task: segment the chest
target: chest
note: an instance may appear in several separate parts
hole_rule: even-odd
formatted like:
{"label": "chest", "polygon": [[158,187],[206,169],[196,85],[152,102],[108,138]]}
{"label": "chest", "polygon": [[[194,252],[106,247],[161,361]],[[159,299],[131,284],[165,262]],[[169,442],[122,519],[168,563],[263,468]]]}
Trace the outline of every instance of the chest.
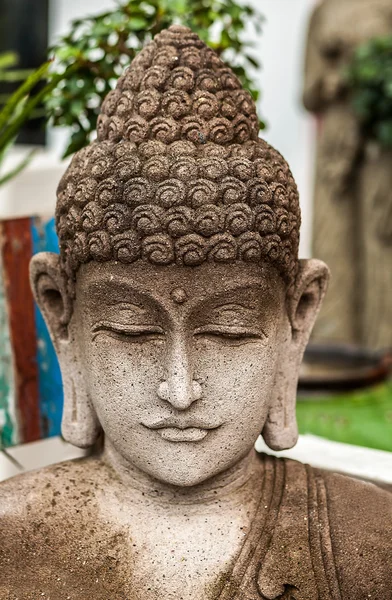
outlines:
{"label": "chest", "polygon": [[230,575],[247,534],[249,520],[240,509],[236,515],[218,517],[214,515],[185,515],[181,517],[160,516],[138,521],[138,527],[132,530],[129,556],[131,564],[128,584],[134,600],[154,600],[163,597],[168,600],[205,600],[218,598],[224,583]]}

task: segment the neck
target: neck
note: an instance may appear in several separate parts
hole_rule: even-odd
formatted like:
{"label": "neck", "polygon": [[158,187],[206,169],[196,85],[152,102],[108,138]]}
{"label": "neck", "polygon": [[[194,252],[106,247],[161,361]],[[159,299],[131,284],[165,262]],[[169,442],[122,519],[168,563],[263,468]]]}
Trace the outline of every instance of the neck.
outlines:
{"label": "neck", "polygon": [[256,450],[252,449],[247,455],[230,468],[199,484],[187,487],[176,486],[159,480],[142,471],[119,454],[109,441],[105,441],[103,456],[104,462],[115,471],[125,489],[131,491],[133,496],[139,496],[143,502],[156,500],[159,504],[166,503],[182,505],[193,504],[198,504],[221,501],[229,501],[242,496],[241,491],[246,493],[249,485],[253,488],[254,477],[261,483],[261,472],[263,468],[263,464],[257,456]]}

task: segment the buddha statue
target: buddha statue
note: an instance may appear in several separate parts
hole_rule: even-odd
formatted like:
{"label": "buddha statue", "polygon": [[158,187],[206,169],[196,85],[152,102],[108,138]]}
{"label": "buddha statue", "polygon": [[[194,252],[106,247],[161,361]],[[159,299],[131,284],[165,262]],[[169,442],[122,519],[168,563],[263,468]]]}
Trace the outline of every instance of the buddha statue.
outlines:
{"label": "buddha statue", "polygon": [[294,447],[298,434],[295,415],[297,376],[303,353],[326,288],[328,269],[320,260],[298,260],[300,214],[297,188],[284,158],[259,137],[255,105],[231,70],[190,29],[172,25],[142,50],[105,100],[98,123],[98,140],[75,155],[59,186],[56,216],[61,254],[40,253],[31,260],[31,280],[34,293],[49,328],[61,366],[65,397],[62,428],[65,440],[86,449],[102,438],[102,452],[15,477],[0,484],[0,600],[158,600],[341,600],[387,599],[391,598],[392,495],[373,485],[283,459],[257,454],[253,445],[261,432],[270,449]]}
{"label": "buddha statue", "polygon": [[383,147],[363,132],[359,118],[355,112],[345,76],[345,72],[356,49],[371,39],[390,35],[392,28],[392,4],[390,0],[323,0],[316,4],[309,24],[303,98],[305,107],[317,117],[319,123],[315,172],[313,235],[313,254],[328,263],[332,273],[331,284],[313,333],[314,340],[320,343],[352,344],[373,351],[385,350],[392,347],[392,303],[390,299],[392,287],[392,203],[391,148]]}

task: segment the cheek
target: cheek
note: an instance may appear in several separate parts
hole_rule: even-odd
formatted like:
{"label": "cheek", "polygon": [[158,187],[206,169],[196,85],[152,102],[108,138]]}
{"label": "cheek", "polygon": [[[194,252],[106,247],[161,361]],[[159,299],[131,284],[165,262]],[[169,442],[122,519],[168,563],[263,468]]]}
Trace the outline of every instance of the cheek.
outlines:
{"label": "cheek", "polygon": [[159,341],[154,341],[142,344],[131,342],[127,342],[107,336],[100,336],[86,345],[84,360],[88,374],[88,383],[90,395],[99,417],[115,418],[128,420],[137,420],[140,409],[147,403],[156,398],[158,386],[162,376],[162,362],[164,355],[164,345]]}
{"label": "cheek", "polygon": [[248,418],[252,416],[261,418],[267,409],[275,378],[276,366],[276,353],[270,343],[258,342],[254,342],[238,346],[229,346],[207,343],[197,349],[195,368],[195,376],[201,379],[205,388],[206,400],[214,403],[219,409],[232,417],[237,416]]}

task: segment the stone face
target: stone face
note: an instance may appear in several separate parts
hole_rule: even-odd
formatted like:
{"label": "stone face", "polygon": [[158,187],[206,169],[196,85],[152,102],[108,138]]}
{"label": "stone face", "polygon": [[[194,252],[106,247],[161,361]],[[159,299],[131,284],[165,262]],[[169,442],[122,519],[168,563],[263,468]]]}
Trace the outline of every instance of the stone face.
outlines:
{"label": "stone face", "polygon": [[344,82],[344,70],[357,46],[373,38],[391,34],[392,8],[389,0],[324,0],[315,8],[309,28],[304,87],[304,104],[320,121],[316,167],[314,203],[313,254],[327,262],[333,274],[328,294],[314,331],[315,340],[319,342],[335,342],[356,344],[369,349],[384,349],[392,346],[392,305],[388,300],[392,287],[392,248],[390,227],[392,206],[391,189],[390,150],[381,148],[363,136]]}
{"label": "stone face", "polygon": [[[328,268],[318,260],[298,261],[299,208],[296,189],[283,158],[256,137],[256,129],[247,127],[251,139],[235,139],[235,133],[208,141],[209,119],[235,120],[238,104],[247,118],[253,105],[238,100],[239,85],[232,74],[188,29],[175,27],[161,34],[142,52],[104,104],[98,142],[76,156],[60,187],[57,214],[61,254],[39,253],[31,263],[31,286],[50,330],[62,370],[65,400],[62,427],[64,438],[79,447],[91,447],[101,436],[103,449],[99,455],[58,465],[12,479],[0,485],[0,599],[103,600],[243,600],[356,600],[371,597],[388,600],[391,590],[391,495],[377,487],[287,461],[256,454],[253,446],[260,432],[271,449],[290,448],[296,443],[298,433],[295,416],[296,389],[300,362],[327,285]],[[151,141],[150,120],[166,118],[162,136]],[[191,140],[179,120],[197,115],[196,135]],[[172,140],[171,119],[175,120],[178,139]],[[230,90],[225,101],[217,94]],[[129,193],[122,196],[124,181]]]}

